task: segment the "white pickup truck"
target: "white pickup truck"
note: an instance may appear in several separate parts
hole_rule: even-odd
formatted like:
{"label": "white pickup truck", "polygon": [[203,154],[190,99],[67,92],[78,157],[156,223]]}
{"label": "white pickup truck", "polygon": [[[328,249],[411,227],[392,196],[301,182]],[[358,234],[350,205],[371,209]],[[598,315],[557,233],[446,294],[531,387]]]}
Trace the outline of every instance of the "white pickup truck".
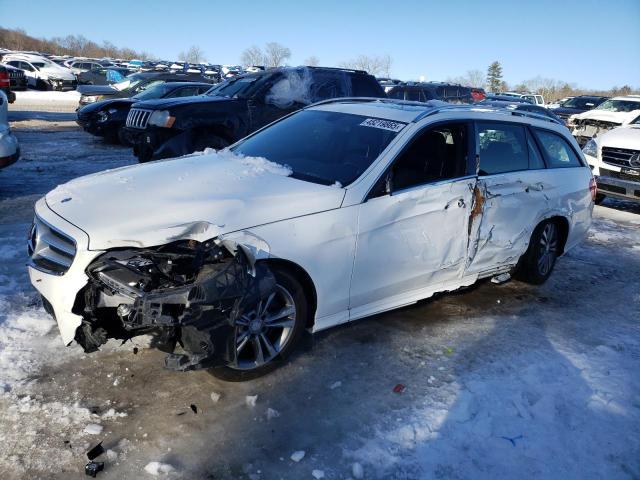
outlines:
{"label": "white pickup truck", "polygon": [[584,155],[596,178],[598,193],[595,203],[599,203],[607,196],[640,202],[640,116],[628,125],[616,128],[589,140],[583,148]]}

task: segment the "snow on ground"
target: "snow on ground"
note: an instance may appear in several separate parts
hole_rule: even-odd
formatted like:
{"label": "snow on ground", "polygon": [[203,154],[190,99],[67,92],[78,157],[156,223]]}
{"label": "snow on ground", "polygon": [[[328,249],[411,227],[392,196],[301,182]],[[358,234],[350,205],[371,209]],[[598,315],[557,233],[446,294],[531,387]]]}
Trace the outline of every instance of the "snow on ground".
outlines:
{"label": "snow on ground", "polygon": [[50,112],[68,112],[73,111],[77,108],[80,97],[80,93],[74,90],[70,91],[48,91],[26,90],[24,91],[16,91],[16,101],[10,105],[10,110],[18,111],[20,110],[27,111]]}
{"label": "snow on ground", "polygon": [[129,149],[105,145],[78,130],[67,113],[34,114],[14,111],[11,116],[24,158],[0,173],[0,478],[82,479],[87,449],[102,440],[107,453],[95,459],[106,463],[100,479],[141,478],[291,479],[320,478],[460,479],[465,478],[619,479],[640,478],[640,295],[637,278],[640,273],[640,205],[608,200],[595,211],[595,222],[587,241],[560,260],[549,282],[538,288],[513,281],[498,286],[486,281],[472,288],[321,333],[311,346],[295,355],[291,363],[262,379],[240,384],[223,383],[204,372],[174,373],[162,368],[163,354],[139,342],[122,345],[113,342],[100,352],[85,356],[78,347],[63,348],[55,324],[45,313],[25,274],[25,243],[34,201],[48,190],[76,176],[134,163]]}

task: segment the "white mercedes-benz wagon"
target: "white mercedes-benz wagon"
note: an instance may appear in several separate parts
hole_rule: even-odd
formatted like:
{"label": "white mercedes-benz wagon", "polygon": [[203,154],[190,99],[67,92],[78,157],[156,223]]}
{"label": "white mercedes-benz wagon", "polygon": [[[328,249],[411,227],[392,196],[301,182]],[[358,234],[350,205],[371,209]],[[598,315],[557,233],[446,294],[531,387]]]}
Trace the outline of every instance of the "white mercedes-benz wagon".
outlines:
{"label": "white mercedes-benz wagon", "polygon": [[125,339],[142,334],[154,334],[157,346],[167,351],[166,366],[179,370],[209,368],[220,377],[235,380],[251,378],[272,370],[294,349],[305,330],[312,332],[417,302],[439,292],[455,290],[484,278],[515,276],[538,285],[550,276],[557,258],[582,240],[590,226],[596,185],[576,142],[565,127],[539,115],[504,109],[362,98],[327,101],[302,109],[245,138],[228,149],[118,169],[79,178],[57,188],[38,201],[29,241],[29,275],[47,310],[56,318],[64,344],[76,341],[89,353],[111,338]]}

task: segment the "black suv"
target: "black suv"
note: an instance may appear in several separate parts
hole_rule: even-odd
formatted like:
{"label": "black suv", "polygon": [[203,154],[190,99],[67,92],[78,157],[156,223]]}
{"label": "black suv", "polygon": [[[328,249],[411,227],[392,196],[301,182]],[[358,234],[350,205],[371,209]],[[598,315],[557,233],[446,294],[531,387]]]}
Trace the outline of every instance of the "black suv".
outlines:
{"label": "black suv", "polygon": [[387,96],[394,99],[424,102],[431,100],[439,100],[451,103],[474,103],[474,97],[471,87],[467,87],[457,84],[437,82],[406,82],[395,86],[387,91]]}
{"label": "black suv", "polygon": [[193,82],[213,83],[213,81],[199,74],[159,72],[149,72],[147,73],[137,73],[127,76],[123,81],[110,85],[84,85],[78,86],[77,91],[82,94],[79,103],[79,107],[102,100],[117,98],[129,98],[146,89],[164,82],[184,82],[188,81]]}
{"label": "black suv", "polygon": [[132,105],[137,102],[151,99],[189,97],[203,94],[212,88],[211,83],[189,82],[164,82],[146,89],[130,98],[120,98],[105,100],[89,104],[77,110],[77,123],[86,131],[94,135],[104,137],[108,142],[124,141],[121,137],[121,131],[124,127],[127,116]]}
{"label": "black suv", "polygon": [[182,99],[168,99],[139,102],[130,110],[123,135],[127,141],[134,145],[134,153],[141,162],[153,159],[174,157],[202,150],[207,147],[222,148],[274,121],[304,106],[321,100],[342,97],[387,97],[374,77],[363,71],[334,68],[314,67],[287,67],[238,76],[221,84],[202,96]]}

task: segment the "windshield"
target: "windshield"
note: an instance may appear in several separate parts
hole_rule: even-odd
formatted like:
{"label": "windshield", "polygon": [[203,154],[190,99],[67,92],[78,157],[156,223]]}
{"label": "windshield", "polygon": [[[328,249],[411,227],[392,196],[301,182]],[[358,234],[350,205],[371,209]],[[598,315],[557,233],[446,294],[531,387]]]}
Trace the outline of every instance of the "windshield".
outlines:
{"label": "windshield", "polygon": [[148,87],[144,90],[131,97],[137,100],[145,100],[161,98],[170,92],[173,88],[168,84],[164,82],[152,85]]}
{"label": "windshield", "polygon": [[139,84],[142,80],[139,74],[133,74],[128,76],[123,80],[117,83],[112,84],[113,87],[120,91],[124,90],[128,88],[132,88]]}
{"label": "windshield", "polygon": [[616,112],[630,112],[634,110],[640,110],[640,99],[637,101],[608,99],[596,108],[596,110],[602,110]]}
{"label": "windshield", "polygon": [[568,100],[561,105],[566,108],[589,109],[593,108],[598,102],[596,99],[575,97]]}
{"label": "windshield", "polygon": [[239,77],[225,82],[214,90],[210,90],[207,94],[211,95],[222,96],[230,98],[238,97],[242,97],[249,91],[251,87],[260,77],[256,76],[252,76],[250,77]]}
{"label": "windshield", "polygon": [[369,118],[363,116],[314,110],[303,110],[248,138],[232,149],[236,152],[244,155],[263,157],[273,162],[288,166],[293,172],[292,177],[320,184],[345,186],[353,182],[372,164],[406,124],[399,122]]}

